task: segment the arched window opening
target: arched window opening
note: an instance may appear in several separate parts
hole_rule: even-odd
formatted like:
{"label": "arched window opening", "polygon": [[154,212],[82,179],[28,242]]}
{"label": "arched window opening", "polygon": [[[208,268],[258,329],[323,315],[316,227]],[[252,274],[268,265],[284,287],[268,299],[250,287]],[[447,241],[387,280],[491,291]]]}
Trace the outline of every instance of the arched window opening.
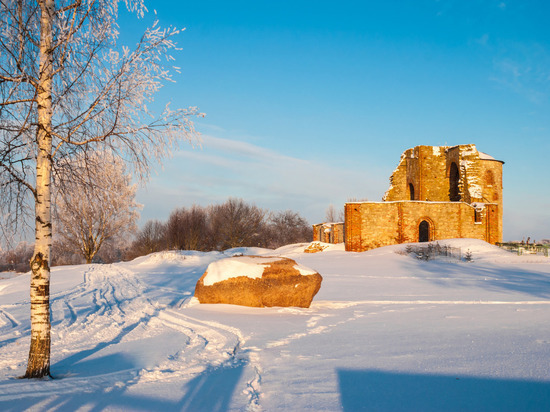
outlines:
{"label": "arched window opening", "polygon": [[474,217],[475,223],[482,223],[482,212],[480,210],[476,209],[474,211]]}
{"label": "arched window opening", "polygon": [[409,186],[410,200],[415,200],[415,196],[414,187],[412,183],[410,183]]}
{"label": "arched window opening", "polygon": [[450,201],[460,201],[461,197],[459,191],[459,172],[458,167],[454,161],[451,165],[449,178],[450,184],[449,193],[449,197]]}
{"label": "arched window opening", "polygon": [[419,242],[429,242],[430,238],[430,223],[425,220],[424,220],[420,223],[419,228]]}

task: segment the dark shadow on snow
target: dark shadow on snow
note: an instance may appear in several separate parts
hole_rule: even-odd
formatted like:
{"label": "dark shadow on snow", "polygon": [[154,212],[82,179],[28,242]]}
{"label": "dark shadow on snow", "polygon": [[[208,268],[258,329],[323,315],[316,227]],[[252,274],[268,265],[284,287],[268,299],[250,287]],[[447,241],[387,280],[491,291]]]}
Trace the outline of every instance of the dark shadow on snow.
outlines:
{"label": "dark shadow on snow", "polygon": [[510,291],[524,293],[539,298],[550,299],[550,275],[546,272],[536,270],[537,264],[526,264],[518,265],[512,264],[504,266],[487,266],[483,264],[469,263],[453,263],[432,261],[430,262],[423,262],[411,271],[411,275],[443,287],[453,288],[460,287],[475,287],[490,291]]}
{"label": "dark shadow on snow", "polygon": [[138,321],[122,329],[120,333],[113,339],[107,342],[99,342],[92,348],[78,352],[56,363],[51,366],[52,375],[54,378],[65,375],[74,366],[90,356],[100,351],[105,348],[118,343],[129,333],[141,324],[149,320],[151,316],[145,316]]}
{"label": "dark shadow on snow", "polygon": [[181,410],[186,411],[218,411],[220,412],[228,410],[234,392],[242,374],[246,363],[241,361],[240,364],[207,370],[189,382],[186,386],[186,396],[182,399]]}
{"label": "dark shadow on snow", "polygon": [[215,368],[209,368],[186,384],[183,397],[175,400],[149,397],[134,393],[129,393],[132,384],[115,388],[108,392],[101,392],[96,394],[70,395],[66,398],[61,396],[64,401],[60,404],[55,405],[54,410],[77,410],[84,407],[93,412],[98,412],[108,408],[113,408],[117,410],[156,411],[222,412],[229,410],[229,405],[246,363],[242,362],[238,364],[231,364]]}
{"label": "dark shadow on snow", "polygon": [[550,411],[550,382],[538,382],[521,380],[422,374],[413,374],[372,370],[361,370],[337,369],[342,406],[344,411],[359,411],[363,410],[374,411],[481,411]]}
{"label": "dark shadow on snow", "polygon": [[[0,392],[0,410],[8,412],[39,408],[41,410],[59,411],[86,410],[97,412],[110,408],[117,410],[156,411],[224,412],[228,410],[232,399],[248,361],[244,359],[237,361],[232,360],[221,366],[207,368],[201,373],[185,384],[180,399],[163,399],[161,395],[153,397],[130,392],[136,381],[138,371],[129,359],[120,354],[116,354],[93,360],[84,361],[72,359],[76,362],[71,363],[71,375],[62,380],[30,381],[37,386],[35,391],[28,387],[29,381],[20,381],[23,391],[29,391],[28,396],[23,397],[19,394],[16,401],[3,400]],[[75,393],[75,388],[69,389],[71,393],[63,393],[64,385],[55,397],[51,395],[57,392],[56,382],[66,382],[76,377],[75,384],[84,385]],[[84,386],[89,376],[92,387]],[[101,386],[101,380],[105,380],[105,385]],[[113,381],[112,373],[117,375]]]}
{"label": "dark shadow on snow", "polygon": [[63,361],[56,364],[56,370],[57,374],[53,374],[54,379],[62,379],[68,377],[85,377],[85,378],[104,375],[114,373],[119,373],[125,371],[135,370],[136,366],[131,357],[121,353],[116,353],[101,357],[77,361],[74,363],[68,363],[64,364]]}

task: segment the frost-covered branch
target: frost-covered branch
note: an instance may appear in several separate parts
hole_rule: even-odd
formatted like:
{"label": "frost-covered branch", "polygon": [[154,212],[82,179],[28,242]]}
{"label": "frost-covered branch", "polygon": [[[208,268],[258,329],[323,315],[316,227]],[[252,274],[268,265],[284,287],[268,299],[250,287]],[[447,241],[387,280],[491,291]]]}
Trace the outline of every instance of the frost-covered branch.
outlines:
{"label": "frost-covered branch", "polygon": [[136,185],[131,183],[131,176],[126,173],[123,161],[116,157],[109,151],[82,153],[75,158],[65,161],[58,169],[55,180],[56,186],[56,198],[55,220],[58,225],[57,233],[67,245],[78,248],[83,257],[90,263],[105,241],[122,237],[136,229],[136,221],[139,216],[137,210],[139,206],[135,201]]}
{"label": "frost-covered branch", "polygon": [[[2,209],[0,233],[5,234],[20,226],[24,214],[35,212],[35,252],[32,259],[31,296],[32,319],[31,346],[26,377],[41,377],[49,374],[49,315],[48,296],[52,235],[52,188],[60,182],[52,181],[52,175],[58,175],[82,155],[92,160],[91,152],[103,147],[117,158],[126,161],[139,177],[147,177],[152,161],[162,159],[181,141],[190,141],[197,137],[190,117],[200,114],[195,108],[172,110],[168,106],[157,116],[146,106],[153,103],[155,95],[165,83],[172,81],[169,65],[172,59],[170,52],[177,48],[173,39],[180,31],[174,28],[162,29],[157,22],[145,32],[134,50],[118,45],[119,28],[117,24],[119,2],[110,0],[0,0],[0,205]],[[100,213],[97,221],[85,232],[88,242],[84,249],[91,251],[104,242],[107,221],[114,215],[111,209]],[[142,17],[147,10],[142,0],[125,0],[126,8]],[[83,216],[80,221],[90,221]]]}

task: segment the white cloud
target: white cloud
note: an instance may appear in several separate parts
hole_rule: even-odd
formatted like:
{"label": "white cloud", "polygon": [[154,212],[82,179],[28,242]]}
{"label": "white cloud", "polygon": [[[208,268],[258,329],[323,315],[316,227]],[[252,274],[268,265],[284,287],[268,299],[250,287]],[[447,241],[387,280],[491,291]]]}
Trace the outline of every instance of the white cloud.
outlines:
{"label": "white cloud", "polygon": [[504,87],[509,89],[535,103],[540,103],[549,98],[550,92],[550,51],[541,45],[535,44],[527,45],[519,43],[509,43],[504,46],[500,45],[502,50],[497,58],[493,61],[494,73],[490,78],[490,80]]}
{"label": "white cloud", "polygon": [[350,169],[344,160],[332,157],[307,160],[293,157],[243,141],[226,139],[208,135],[203,137],[203,145],[201,149],[179,151],[170,162],[166,163],[165,170],[151,181],[148,189],[140,192],[139,201],[145,204],[143,219],[154,217],[165,219],[174,207],[189,206],[194,203],[204,205],[223,202],[230,196],[242,198],[259,206],[273,210],[293,209],[299,212],[312,222],[322,220],[326,208],[330,203],[342,208],[345,201],[351,197],[364,198],[380,198],[385,190],[388,182],[388,176],[376,177],[372,178],[367,164],[359,170]]}
{"label": "white cloud", "polygon": [[300,161],[300,159],[285,156],[279,153],[247,142],[216,137],[209,135],[205,135],[203,138],[205,148],[209,148],[221,151],[225,153],[243,156],[263,161],[266,160],[271,162],[276,161]]}

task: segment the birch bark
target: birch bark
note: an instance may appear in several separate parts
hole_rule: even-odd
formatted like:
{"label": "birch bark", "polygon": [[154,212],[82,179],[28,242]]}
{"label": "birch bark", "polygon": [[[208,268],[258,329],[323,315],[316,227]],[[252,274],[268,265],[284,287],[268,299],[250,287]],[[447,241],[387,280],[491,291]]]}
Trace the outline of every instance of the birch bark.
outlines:
{"label": "birch bark", "polygon": [[35,248],[33,257],[31,261],[31,282],[30,289],[31,311],[31,342],[28,363],[25,378],[35,378],[50,376],[50,331],[51,327],[50,320],[49,290],[50,284],[50,262],[52,239],[51,206],[52,126],[52,97],[53,67],[52,48],[53,38],[52,25],[55,8],[54,0],[41,0],[39,4],[41,13],[40,26],[39,77],[37,93],[37,105],[38,123],[36,139],[38,148],[36,165],[35,220]]}

